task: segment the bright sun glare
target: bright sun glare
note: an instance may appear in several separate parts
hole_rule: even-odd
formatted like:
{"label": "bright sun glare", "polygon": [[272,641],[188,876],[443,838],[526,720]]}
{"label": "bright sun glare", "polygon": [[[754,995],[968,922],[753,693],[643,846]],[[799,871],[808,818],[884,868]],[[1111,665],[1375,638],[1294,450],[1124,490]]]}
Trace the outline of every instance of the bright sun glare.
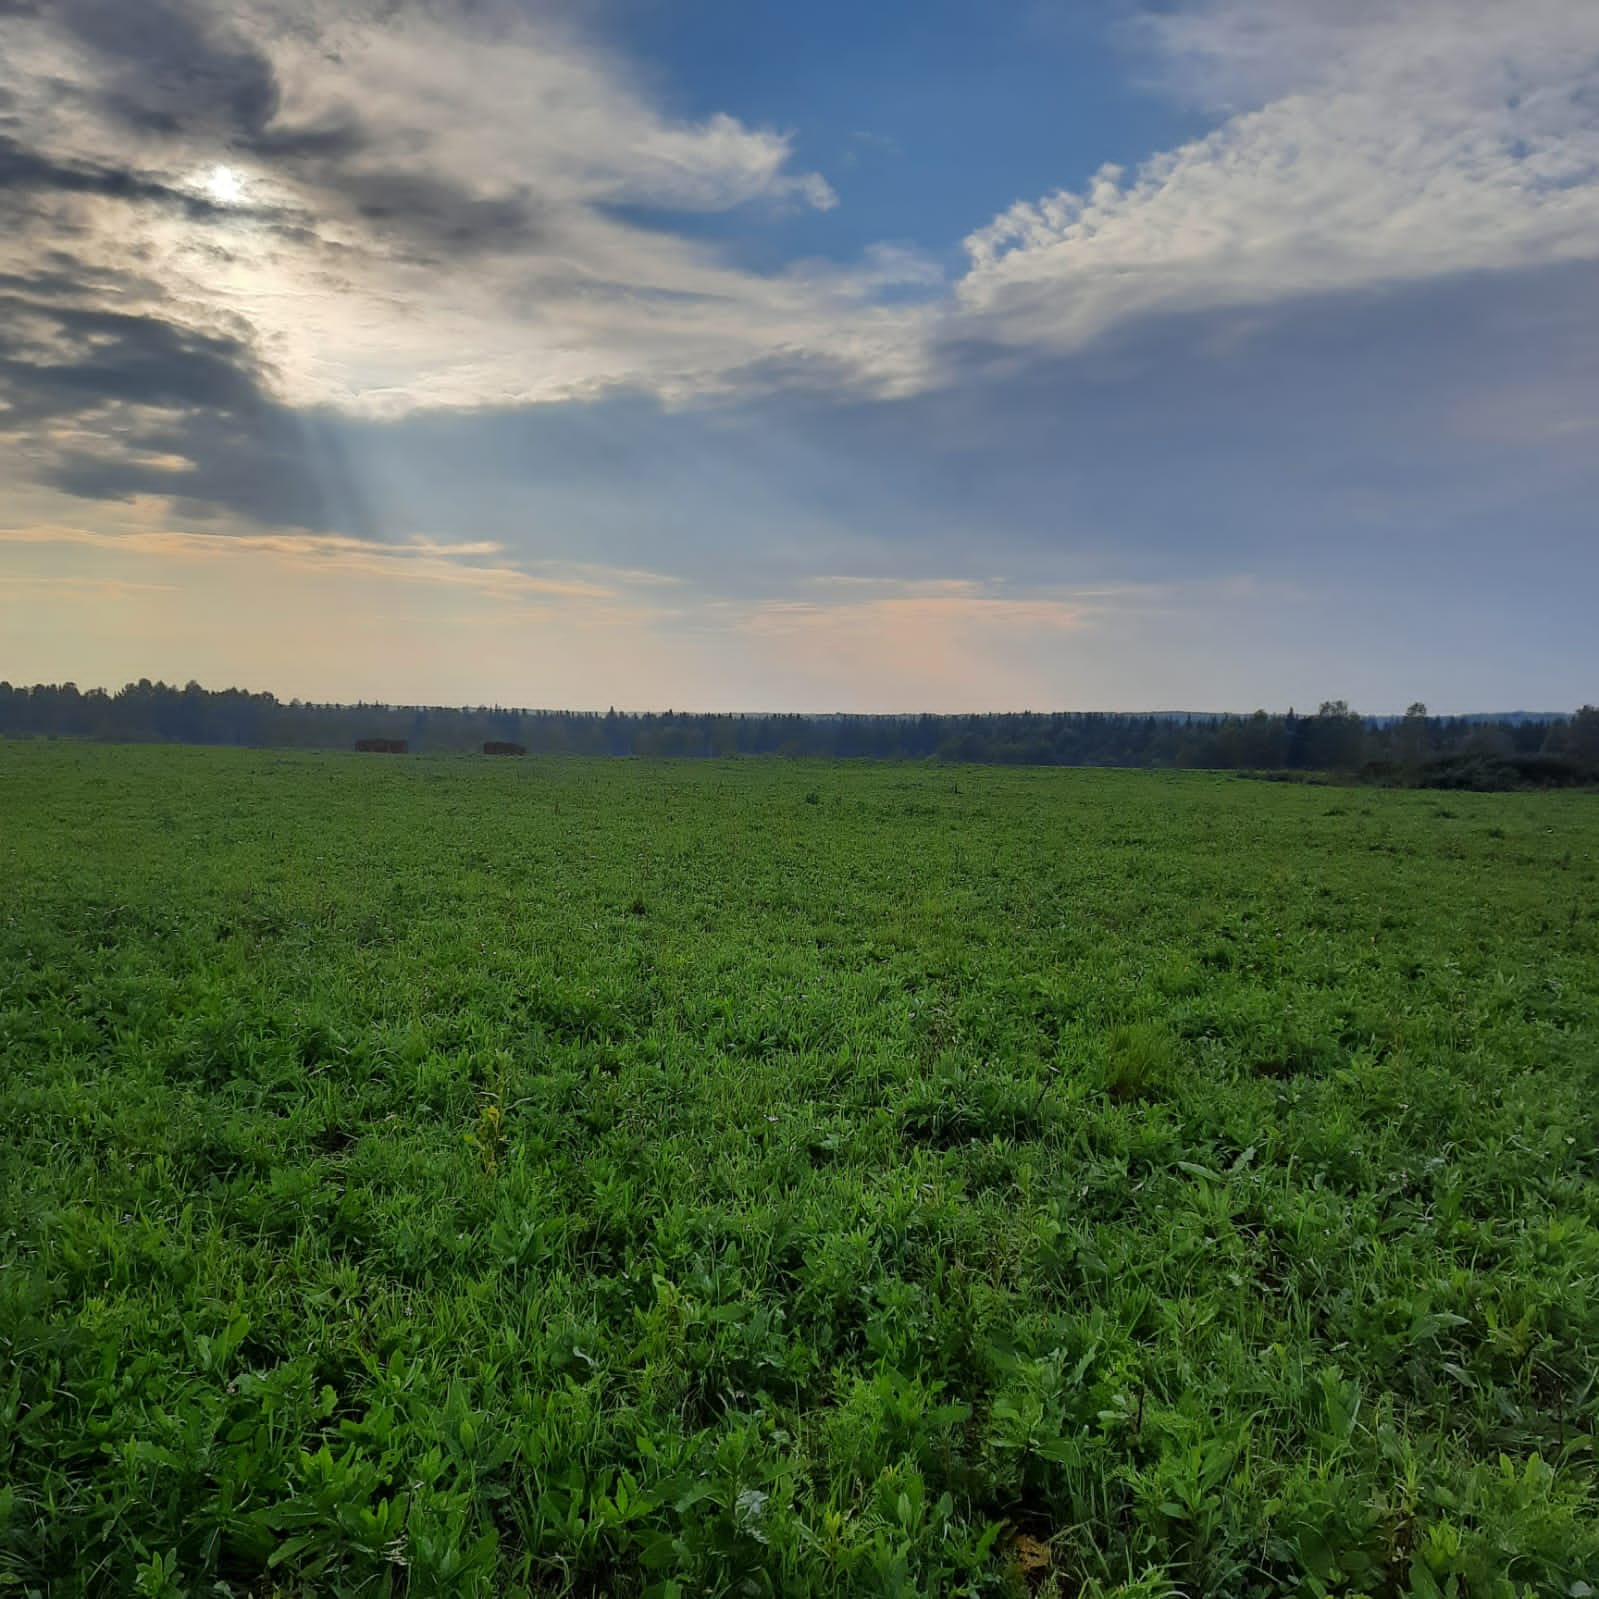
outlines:
{"label": "bright sun glare", "polygon": [[203,185],[210,197],[220,204],[234,204],[242,200],[244,193],[244,183],[239,174],[228,165],[218,164],[211,168],[203,180]]}

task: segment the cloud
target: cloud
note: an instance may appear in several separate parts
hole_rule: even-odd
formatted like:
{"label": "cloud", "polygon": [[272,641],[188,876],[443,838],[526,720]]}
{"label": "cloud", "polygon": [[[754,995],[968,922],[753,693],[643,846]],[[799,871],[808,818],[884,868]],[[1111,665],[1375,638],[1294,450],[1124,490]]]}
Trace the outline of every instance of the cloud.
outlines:
{"label": "cloud", "polygon": [[[854,272],[817,264],[761,276],[725,264],[715,248],[670,230],[672,214],[836,204],[824,177],[792,167],[789,135],[717,114],[694,122],[662,114],[622,62],[549,12],[512,6],[269,0],[247,10],[189,0],[62,0],[48,11],[0,19],[20,90],[4,121],[0,171],[29,201],[6,203],[0,269],[25,276],[47,244],[162,286],[156,314],[185,330],[246,329],[260,386],[279,405],[377,413],[552,401],[624,384],[679,398],[725,388],[743,368],[802,355],[861,381],[905,384],[912,365],[907,309],[888,303],[899,285],[925,276],[923,263],[883,253]],[[627,219],[631,207],[661,219],[655,227]]]}
{"label": "cloud", "polygon": [[1022,595],[1012,592],[1003,580],[966,578],[910,578],[852,575],[826,575],[809,578],[806,585],[838,596],[830,602],[796,601],[767,604],[756,613],[758,626],[782,627],[786,618],[806,619],[816,615],[859,618],[894,612],[970,618],[1023,627],[1080,627],[1101,611],[1130,609],[1134,600],[1148,606],[1166,592],[1166,586],[1155,584],[1078,585],[1062,589],[1043,584]]}
{"label": "cloud", "polygon": [[182,0],[141,0],[136,8],[111,0],[56,0],[51,12],[59,28],[95,59],[98,104],[132,133],[165,138],[181,134],[244,139],[261,134],[280,108],[280,88],[271,64],[262,52],[217,16]]}
{"label": "cloud", "polygon": [[1231,111],[1210,135],[1148,161],[1131,174],[1106,166],[1087,187],[1016,204],[967,238],[970,267],[957,292],[969,329],[1006,342],[1078,346],[1131,319],[1173,311],[1272,305],[1302,295],[1369,290],[1474,271],[1502,271],[1599,256],[1599,9],[1587,0],[1357,0],[1331,7],[1304,0],[1210,0],[1144,17],[1141,30],[1162,83],[1194,100]]}
{"label": "cloud", "polygon": [[1141,14],[1134,29],[1147,74],[1222,119],[1211,134],[1126,172],[1106,167],[1086,187],[1016,204],[967,237],[968,271],[950,290],[925,256],[882,245],[851,266],[805,261],[755,274],[671,223],[694,212],[834,205],[825,177],[794,168],[790,135],[718,114],[694,120],[668,115],[625,62],[551,7],[492,0],[267,0],[246,9],[205,0],[64,0],[0,16],[17,87],[0,123],[0,270],[26,278],[47,248],[67,249],[106,278],[138,278],[138,310],[198,338],[231,337],[265,405],[389,417],[424,408],[511,408],[637,389],[674,403],[790,384],[890,398],[964,380],[983,346],[1078,348],[1128,321],[1182,311],[1279,305],[1292,298],[1599,256],[1599,10],[1586,0],[1353,0],[1332,9],[1303,0],[1198,0]]}
{"label": "cloud", "polygon": [[5,416],[11,426],[73,416],[89,405],[137,404],[157,409],[199,407],[224,410],[246,408],[258,399],[245,343],[236,338],[193,331],[155,317],[10,293],[0,298],[0,383],[5,383]]}
{"label": "cloud", "polygon": [[[344,536],[288,533],[256,534],[214,534],[158,528],[113,532],[61,525],[0,528],[0,545],[73,547],[178,562],[270,560],[278,566],[324,576],[361,576],[468,589],[489,597],[517,599],[539,597],[573,602],[614,598],[615,588],[594,578],[608,575],[591,568],[583,572],[540,573],[519,565],[487,565],[482,558],[504,554],[503,545],[488,540],[447,542],[418,538],[396,543],[381,543]],[[652,574],[616,573],[616,579],[631,586],[652,581]]]}
{"label": "cloud", "polygon": [[[828,596],[820,601],[769,600],[731,609],[731,627],[757,681],[805,687],[804,702],[814,709],[833,705],[893,713],[931,708],[954,711],[1058,703],[1074,677],[1123,673],[1153,623],[1166,626],[1164,611],[1208,596],[1230,602],[1240,583],[1183,593],[1165,584],[1014,590],[1004,583],[967,579],[828,579],[819,580]],[[785,703],[795,702],[793,686],[784,687]]]}
{"label": "cloud", "polygon": [[179,321],[167,314],[160,290],[138,276],[60,254],[33,278],[17,272],[0,281],[0,456],[10,474],[87,499],[120,500],[161,493],[178,509],[198,514],[227,513],[261,523],[370,533],[374,528],[362,492],[346,468],[337,431],[314,412],[298,412],[269,394],[252,340],[238,323]]}
{"label": "cloud", "polygon": [[[1085,187],[1014,207],[969,238],[969,271],[953,284],[921,253],[882,245],[848,266],[806,260],[757,274],[693,232],[697,213],[739,210],[742,225],[835,200],[823,176],[801,169],[790,134],[724,116],[675,117],[626,62],[545,2],[457,0],[58,0],[0,7],[0,45],[13,69],[0,104],[0,473],[110,506],[156,496],[176,519],[393,541],[418,528],[490,525],[498,537],[575,551],[604,537],[606,558],[722,577],[758,547],[790,576],[862,564],[897,570],[911,548],[934,569],[969,571],[956,547],[1059,560],[1040,581],[1083,575],[1068,557],[1094,545],[1093,575],[1147,576],[1119,558],[1128,528],[1190,524],[1245,466],[1258,487],[1244,522],[1278,522],[1396,427],[1430,449],[1438,418],[1415,419],[1421,400],[1476,439],[1517,427],[1580,442],[1593,423],[1567,320],[1531,330],[1513,395],[1471,371],[1452,393],[1456,346],[1478,342],[1489,299],[1444,292],[1472,276],[1524,296],[1533,277],[1599,259],[1599,10],[1584,0],[1528,0],[1511,13],[1487,0],[1194,0],[1145,14],[1134,29],[1145,73],[1219,121],[1211,135]],[[1428,301],[1456,309],[1389,362],[1306,331],[1337,324],[1392,339],[1374,303],[1426,318]],[[462,412],[488,441],[478,455],[449,430]],[[1375,408],[1350,375],[1375,373],[1392,389]],[[1237,355],[1313,363],[1273,374]],[[1403,497],[1387,464],[1372,499]]]}
{"label": "cloud", "polygon": [[112,596],[178,592],[176,585],[140,583],[117,579],[46,574],[0,574],[0,586],[67,590],[76,594]]}
{"label": "cloud", "polygon": [[155,204],[180,211],[193,221],[237,220],[240,213],[202,192],[181,189],[121,165],[78,159],[55,159],[8,136],[0,135],[0,192],[94,196],[103,199]]}
{"label": "cloud", "polygon": [[801,635],[813,639],[820,633],[884,639],[906,629],[954,629],[973,624],[1009,628],[1075,628],[1084,624],[1084,608],[1070,602],[1044,598],[1014,598],[960,593],[935,593],[874,598],[860,603],[827,606],[801,601],[773,601],[756,608],[745,625],[750,632],[768,635]]}

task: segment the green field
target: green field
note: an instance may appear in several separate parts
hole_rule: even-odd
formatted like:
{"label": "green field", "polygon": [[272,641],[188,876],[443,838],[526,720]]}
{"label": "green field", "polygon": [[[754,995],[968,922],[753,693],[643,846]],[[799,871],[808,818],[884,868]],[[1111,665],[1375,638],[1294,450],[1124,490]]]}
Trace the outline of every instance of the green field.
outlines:
{"label": "green field", "polygon": [[1599,1586],[1599,799],[1589,794],[1439,796],[1145,773],[750,762],[488,761],[0,742],[0,1593],[182,1595],[1587,1595]]}

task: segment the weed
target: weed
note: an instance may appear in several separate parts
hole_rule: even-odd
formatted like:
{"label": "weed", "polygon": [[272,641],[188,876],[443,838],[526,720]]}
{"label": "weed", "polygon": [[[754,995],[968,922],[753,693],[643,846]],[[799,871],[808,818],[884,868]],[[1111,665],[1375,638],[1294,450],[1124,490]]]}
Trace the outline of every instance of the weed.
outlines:
{"label": "weed", "polygon": [[1106,1062],[1105,1087],[1113,1101],[1143,1100],[1158,1093],[1170,1073],[1173,1059],[1173,1045],[1169,1034],[1157,1025],[1146,1021],[1118,1026],[1109,1033],[1105,1046]]}

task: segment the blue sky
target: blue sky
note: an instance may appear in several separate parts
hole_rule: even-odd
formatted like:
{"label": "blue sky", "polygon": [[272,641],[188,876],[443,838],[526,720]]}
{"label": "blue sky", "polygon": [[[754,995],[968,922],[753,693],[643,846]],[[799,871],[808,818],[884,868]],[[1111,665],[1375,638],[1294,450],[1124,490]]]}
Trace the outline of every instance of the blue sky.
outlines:
{"label": "blue sky", "polygon": [[1562,708],[1596,697],[1591,595],[1599,588],[1599,9],[1586,0],[1209,1],[751,6],[720,0],[267,0],[247,8],[210,0],[0,4],[0,47],[20,68],[0,95],[0,671],[16,681],[195,677],[307,697],[727,709],[1282,708],[1342,696],[1368,710]]}
{"label": "blue sky", "polygon": [[1128,8],[1102,0],[1071,6],[983,4],[980,0],[889,0],[871,7],[831,0],[812,6],[753,6],[726,0],[621,0],[610,14],[617,36],[675,110],[692,119],[728,112],[749,123],[791,130],[796,163],[826,173],[840,200],[834,208],[797,210],[756,232],[721,215],[701,225],[763,267],[806,253],[847,261],[881,240],[909,244],[959,269],[960,242],[973,223],[1002,204],[1084,181],[1108,160],[1128,163],[1204,130],[1204,119],[1139,83]]}

